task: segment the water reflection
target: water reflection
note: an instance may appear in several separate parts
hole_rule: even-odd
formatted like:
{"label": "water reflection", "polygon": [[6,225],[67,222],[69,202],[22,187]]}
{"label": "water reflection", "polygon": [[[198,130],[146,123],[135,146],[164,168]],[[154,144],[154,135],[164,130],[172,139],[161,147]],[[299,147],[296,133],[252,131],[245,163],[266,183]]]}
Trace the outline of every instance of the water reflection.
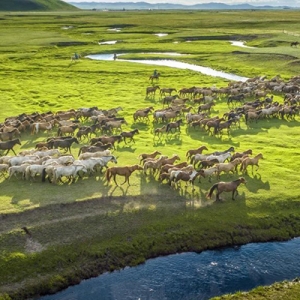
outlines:
{"label": "water reflection", "polygon": [[[219,77],[235,81],[245,81],[249,78],[233,74],[215,70],[211,68],[196,65],[167,59],[149,60],[132,60],[120,59],[125,53],[122,54],[117,54],[118,61],[123,61],[135,63],[146,64],[151,65],[164,66],[181,69],[186,69],[198,72],[207,75],[215,77]],[[85,57],[96,60],[114,60],[114,54],[96,54],[94,55],[89,55]],[[167,55],[169,53],[162,53]],[[174,55],[174,53],[171,54]]]}

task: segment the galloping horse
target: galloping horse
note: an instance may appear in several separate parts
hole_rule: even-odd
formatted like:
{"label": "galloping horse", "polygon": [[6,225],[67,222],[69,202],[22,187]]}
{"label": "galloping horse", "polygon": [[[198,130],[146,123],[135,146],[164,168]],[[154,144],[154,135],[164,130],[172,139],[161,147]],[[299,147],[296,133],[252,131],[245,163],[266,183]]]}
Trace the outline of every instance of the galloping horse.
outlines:
{"label": "galloping horse", "polygon": [[204,145],[200,146],[199,148],[195,149],[188,150],[186,153],[186,157],[187,159],[191,159],[192,156],[199,153],[200,155],[203,151],[204,150],[208,150],[208,148]]}
{"label": "galloping horse", "polygon": [[16,156],[16,154],[13,148],[16,144],[22,145],[21,144],[21,143],[20,139],[16,138],[18,139],[14,139],[9,141],[4,142],[0,142],[0,150],[7,150],[7,152],[3,155],[7,155],[11,149]]}
{"label": "galloping horse", "polygon": [[59,139],[54,141],[53,146],[56,150],[59,147],[65,149],[65,152],[68,152],[68,150],[71,154],[71,145],[75,142],[77,144],[79,144],[79,142],[77,138],[75,137],[71,137],[73,138],[63,139]]}
{"label": "galloping horse", "polygon": [[245,179],[242,177],[239,178],[239,179],[229,182],[219,182],[213,185],[210,189],[207,195],[207,198],[211,199],[211,197],[215,189],[217,190],[216,199],[216,201],[221,201],[221,199],[219,197],[222,192],[232,192],[232,200],[235,200],[235,194],[238,195],[238,191],[237,190],[238,186],[242,183],[246,183]]}
{"label": "galloping horse", "polygon": [[125,143],[126,144],[127,144],[126,139],[127,137],[129,140],[129,142],[133,142],[135,143],[134,139],[133,138],[135,134],[139,134],[139,132],[137,128],[131,131],[125,132],[121,132],[120,135],[122,136]]}
{"label": "galloping horse", "polygon": [[183,121],[184,120],[180,119],[178,120],[177,121],[168,123],[166,127],[166,133],[173,132],[172,130],[175,129],[176,132],[177,128],[180,134],[180,125],[181,125]]}
{"label": "galloping horse", "polygon": [[252,174],[253,172],[253,166],[256,165],[257,167],[257,171],[259,167],[258,163],[259,161],[259,159],[263,159],[263,157],[262,153],[259,153],[259,154],[252,158],[248,157],[244,159],[243,160],[241,164],[240,171],[245,172],[247,172],[247,168],[250,164],[252,167]]}
{"label": "galloping horse", "polygon": [[150,79],[152,84],[154,79],[157,81],[158,79],[159,81],[160,73],[156,73],[154,76],[154,74],[149,77],[149,81]]}
{"label": "galloping horse", "polygon": [[108,182],[110,182],[111,178],[113,177],[115,183],[118,187],[118,185],[116,181],[116,175],[123,176],[126,178],[122,184],[123,185],[127,180],[128,184],[129,185],[130,185],[129,180],[129,178],[134,171],[139,170],[143,170],[143,167],[141,166],[136,164],[136,165],[120,167],[111,167],[106,170],[105,177]]}

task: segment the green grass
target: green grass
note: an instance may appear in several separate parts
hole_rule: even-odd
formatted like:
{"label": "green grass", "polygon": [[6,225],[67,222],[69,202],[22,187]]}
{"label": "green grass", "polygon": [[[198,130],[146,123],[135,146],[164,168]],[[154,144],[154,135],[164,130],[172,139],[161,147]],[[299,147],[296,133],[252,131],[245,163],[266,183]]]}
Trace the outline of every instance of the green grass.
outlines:
{"label": "green grass", "polygon": [[[80,12],[72,13],[2,14],[0,55],[1,101],[0,120],[23,113],[46,112],[97,106],[104,109],[121,106],[125,109],[119,113],[129,122],[123,130],[139,129],[140,133],[130,145],[120,143],[114,153],[118,159],[118,165],[138,163],[138,154],[159,150],[170,156],[176,152],[184,161],[186,151],[206,144],[210,152],[234,146],[238,152],[251,148],[254,154],[263,153],[259,170],[244,175],[248,184],[239,188],[239,198],[231,202],[229,194],[224,194],[225,202],[220,204],[206,198],[206,193],[212,184],[206,179],[196,183],[196,190],[175,190],[140,172],[134,173],[130,179],[132,185],[117,187],[112,183],[106,183],[102,174],[69,184],[50,184],[39,181],[30,182],[15,178],[0,180],[1,199],[0,204],[1,223],[0,236],[0,292],[8,293],[14,300],[58,290],[80,280],[106,271],[140,263],[151,257],[177,252],[206,250],[221,246],[271,240],[285,240],[300,234],[300,226],[298,209],[299,203],[299,116],[294,120],[282,120],[275,118],[254,123],[249,128],[243,121],[240,128],[233,129],[230,136],[214,137],[198,129],[188,129],[184,123],[181,134],[171,135],[159,140],[153,136],[154,123],[133,122],[133,114],[137,109],[152,105],[157,109],[163,106],[157,94],[154,99],[145,98],[145,90],[150,84],[148,78],[156,67],[162,75],[158,83],[162,87],[173,87],[178,90],[184,87],[226,87],[229,82],[220,78],[209,77],[193,71],[116,61],[94,61],[84,58],[85,55],[99,53],[127,53],[126,59],[156,58],[171,58],[163,54],[142,54],[142,52],[178,52],[186,55],[170,57],[181,61],[206,66],[247,77],[266,75],[268,79],[280,74],[285,81],[298,74],[299,49],[290,47],[300,31],[297,11],[238,11],[203,12],[173,11],[142,12]],[[22,133],[22,145],[15,148],[16,152],[33,148],[37,142],[44,140],[49,136],[45,133],[34,135]],[[211,115],[221,115],[228,110],[225,97],[220,97]],[[229,40],[246,40],[254,49],[233,47]],[[31,245],[21,229],[25,225],[31,232],[35,242]],[[74,52],[82,53],[82,59],[73,63],[70,59]],[[85,140],[71,148],[76,158],[80,146],[89,142]],[[116,45],[98,45],[99,41],[119,40]],[[283,102],[283,94],[275,94],[275,101]],[[166,31],[167,36],[159,38],[153,34]],[[222,180],[232,180],[232,175],[221,175]],[[107,31],[112,28],[121,28],[120,32]]]}

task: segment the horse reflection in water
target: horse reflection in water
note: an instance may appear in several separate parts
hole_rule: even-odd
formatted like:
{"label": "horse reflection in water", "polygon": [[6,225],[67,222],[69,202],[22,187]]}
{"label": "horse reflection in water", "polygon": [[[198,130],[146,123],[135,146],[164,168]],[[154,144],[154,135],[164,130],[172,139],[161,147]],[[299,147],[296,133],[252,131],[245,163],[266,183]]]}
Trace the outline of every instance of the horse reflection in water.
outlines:
{"label": "horse reflection in water", "polygon": [[232,200],[235,200],[235,194],[237,197],[238,193],[237,188],[242,183],[246,184],[246,180],[242,177],[241,177],[236,180],[229,182],[219,182],[213,185],[210,189],[207,195],[207,198],[211,199],[214,190],[217,190],[216,199],[216,201],[221,201],[220,197],[219,197],[222,192],[232,192]]}

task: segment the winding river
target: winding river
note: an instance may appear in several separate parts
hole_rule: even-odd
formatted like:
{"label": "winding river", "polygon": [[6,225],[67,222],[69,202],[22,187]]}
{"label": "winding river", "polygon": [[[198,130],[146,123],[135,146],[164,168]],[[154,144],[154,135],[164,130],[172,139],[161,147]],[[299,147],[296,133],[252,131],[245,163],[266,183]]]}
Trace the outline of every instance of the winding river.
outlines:
{"label": "winding river", "polygon": [[[125,54],[117,54],[117,61],[124,61],[128,62],[144,64],[161,66],[165,66],[175,68],[192,70],[207,75],[215,77],[219,77],[230,80],[237,81],[245,81],[249,78],[233,74],[215,70],[211,68],[196,65],[169,59],[147,60],[128,60],[120,58]],[[96,54],[94,55],[89,55],[85,57],[94,60],[114,60],[113,54]],[[176,53],[162,53],[165,55],[181,55]]]}
{"label": "winding river", "polygon": [[190,299],[204,300],[215,296],[238,291],[246,291],[260,285],[269,285],[277,281],[290,280],[300,276],[300,263],[299,259],[300,247],[300,237],[286,242],[275,242],[248,244],[243,246],[217,250],[205,251],[199,254],[195,253],[186,253],[173,255],[147,260],[145,264],[101,275],[98,277],[83,281],[78,285],[70,287],[65,290],[54,295],[41,297],[41,300],[136,300],[150,299],[158,300],[186,300]]}

